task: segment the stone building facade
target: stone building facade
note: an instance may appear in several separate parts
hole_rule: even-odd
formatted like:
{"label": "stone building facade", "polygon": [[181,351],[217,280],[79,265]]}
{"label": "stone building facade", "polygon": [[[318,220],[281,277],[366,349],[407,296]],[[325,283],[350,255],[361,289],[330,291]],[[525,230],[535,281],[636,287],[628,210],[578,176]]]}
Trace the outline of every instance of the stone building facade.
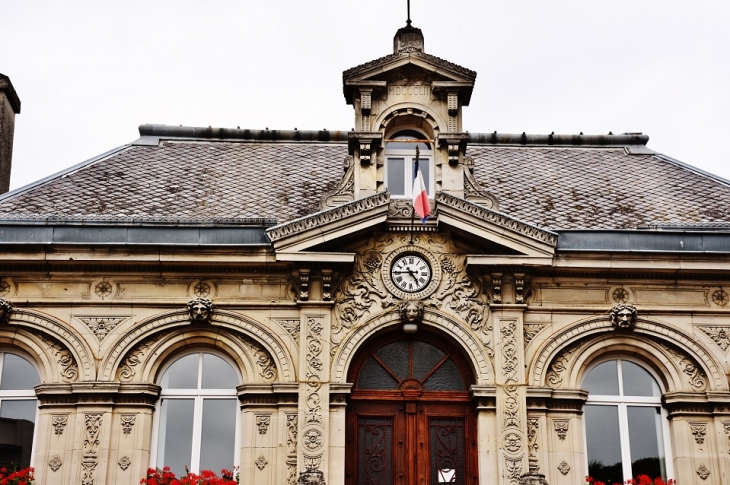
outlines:
{"label": "stone building facade", "polygon": [[[643,472],[677,479],[682,485],[724,483],[730,475],[730,390],[728,384],[730,245],[730,183],[650,150],[647,135],[522,135],[468,133],[462,125],[462,109],[469,104],[477,73],[424,52],[422,32],[408,25],[397,33],[392,54],[343,72],[343,93],[354,110],[356,129],[350,132],[216,129],[143,125],[138,140],[45,180],[0,196],[0,419],[3,460],[35,465],[39,484],[129,485],[138,483],[149,466],[173,465],[174,470],[240,466],[241,483],[291,485],[301,482],[334,485],[443,483],[515,485],[544,479],[552,485],[579,485],[588,473],[618,481]],[[425,224],[412,220],[409,185],[416,158],[427,182],[433,213]]]}

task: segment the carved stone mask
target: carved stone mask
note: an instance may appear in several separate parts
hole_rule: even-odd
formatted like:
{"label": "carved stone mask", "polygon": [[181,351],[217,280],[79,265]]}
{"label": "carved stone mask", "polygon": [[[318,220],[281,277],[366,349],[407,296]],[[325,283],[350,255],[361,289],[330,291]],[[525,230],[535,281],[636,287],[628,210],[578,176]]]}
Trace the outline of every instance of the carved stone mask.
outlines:
{"label": "carved stone mask", "polygon": [[415,324],[419,323],[423,320],[424,312],[424,305],[420,301],[410,300],[402,303],[400,306],[401,319],[403,323],[410,323]]}
{"label": "carved stone mask", "polygon": [[616,304],[610,312],[611,321],[615,329],[632,329],[636,323],[637,311],[633,305],[627,304]]}
{"label": "carved stone mask", "polygon": [[197,298],[188,302],[188,309],[191,322],[196,323],[209,323],[211,319],[214,306],[212,302],[205,298]]}
{"label": "carved stone mask", "polygon": [[12,304],[8,301],[0,298],[0,324],[6,324],[9,320],[10,314],[12,310]]}

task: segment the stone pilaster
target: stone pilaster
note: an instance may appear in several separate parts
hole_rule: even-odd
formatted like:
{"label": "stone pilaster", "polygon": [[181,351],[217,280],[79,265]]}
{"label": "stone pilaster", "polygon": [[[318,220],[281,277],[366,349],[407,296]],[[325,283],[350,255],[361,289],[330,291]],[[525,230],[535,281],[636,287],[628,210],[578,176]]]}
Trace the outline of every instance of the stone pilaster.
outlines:
{"label": "stone pilaster", "polygon": [[525,305],[492,305],[494,320],[494,336],[495,348],[494,352],[496,395],[499,484],[504,485],[518,485],[520,476],[528,472],[528,450],[525,366],[522,326]]}

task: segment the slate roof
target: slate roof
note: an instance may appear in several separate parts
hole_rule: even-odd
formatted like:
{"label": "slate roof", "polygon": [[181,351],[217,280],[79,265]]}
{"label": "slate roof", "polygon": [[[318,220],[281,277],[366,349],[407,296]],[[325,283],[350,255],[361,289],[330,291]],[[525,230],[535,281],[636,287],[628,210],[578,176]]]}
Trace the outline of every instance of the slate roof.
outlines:
{"label": "slate roof", "polygon": [[484,188],[496,196],[499,202],[499,210],[523,221],[554,230],[569,229],[631,229],[650,226],[690,226],[707,227],[730,224],[730,183],[714,177],[658,154],[650,155],[629,155],[624,147],[596,148],[568,147],[469,146],[466,155],[474,158],[474,175]]}
{"label": "slate roof", "polygon": [[325,192],[333,189],[343,177],[342,163],[347,154],[347,146],[342,144],[246,143],[179,141],[164,141],[158,146],[131,146],[106,158],[26,190],[20,190],[0,200],[0,219],[11,217],[103,218],[192,219],[271,218],[284,222],[319,210],[319,198]]}
{"label": "slate roof", "polygon": [[[111,154],[52,177],[40,183],[0,196],[0,220],[20,219],[167,220],[217,221],[227,219],[242,223],[249,219],[268,219],[267,224],[282,223],[319,211],[321,196],[339,186],[343,175],[343,161],[348,155],[346,142],[214,141],[202,139],[162,140],[158,146],[126,146]],[[730,183],[657,154],[631,155],[621,146],[606,147],[485,145],[470,144],[466,155],[474,159],[474,176],[483,188],[498,197],[499,211],[515,218],[551,230],[582,229],[628,229],[650,226],[730,226]]]}

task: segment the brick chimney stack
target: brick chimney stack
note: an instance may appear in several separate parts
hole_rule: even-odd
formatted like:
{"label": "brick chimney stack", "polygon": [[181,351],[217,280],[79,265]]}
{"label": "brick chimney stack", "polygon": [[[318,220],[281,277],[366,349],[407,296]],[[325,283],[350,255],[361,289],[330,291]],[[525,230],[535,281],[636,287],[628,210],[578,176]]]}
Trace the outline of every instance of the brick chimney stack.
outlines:
{"label": "brick chimney stack", "polygon": [[13,146],[15,114],[20,113],[21,104],[10,80],[7,76],[0,74],[0,195],[9,191],[12,160],[12,152]]}

